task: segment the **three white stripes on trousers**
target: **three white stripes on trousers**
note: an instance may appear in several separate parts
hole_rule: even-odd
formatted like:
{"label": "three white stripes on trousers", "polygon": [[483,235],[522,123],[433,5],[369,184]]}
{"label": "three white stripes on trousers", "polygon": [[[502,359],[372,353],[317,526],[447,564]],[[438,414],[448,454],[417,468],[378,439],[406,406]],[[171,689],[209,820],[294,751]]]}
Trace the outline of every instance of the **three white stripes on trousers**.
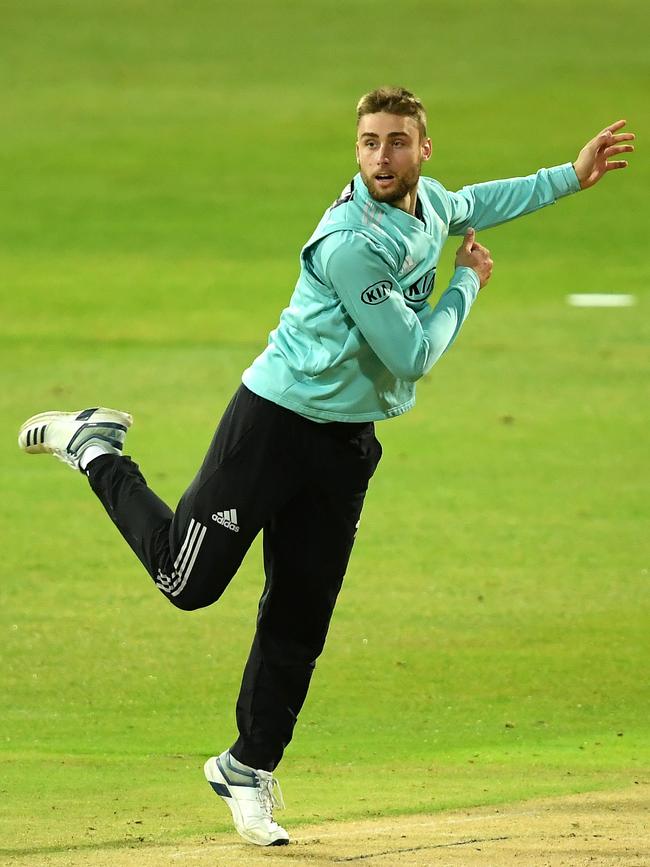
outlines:
{"label": "three white stripes on trousers", "polygon": [[175,561],[171,577],[166,575],[159,569],[157,577],[154,579],[157,586],[168,595],[175,596],[180,594],[188,581],[208,528],[191,518],[183,544]]}

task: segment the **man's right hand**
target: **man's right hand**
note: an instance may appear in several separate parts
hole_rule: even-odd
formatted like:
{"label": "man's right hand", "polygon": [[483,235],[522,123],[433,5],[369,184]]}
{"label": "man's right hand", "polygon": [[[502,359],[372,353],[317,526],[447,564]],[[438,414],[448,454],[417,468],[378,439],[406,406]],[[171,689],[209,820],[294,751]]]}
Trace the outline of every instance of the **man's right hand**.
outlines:
{"label": "man's right hand", "polygon": [[490,278],[492,273],[493,265],[493,261],[489,250],[475,241],[475,229],[469,228],[460,247],[457,250],[455,262],[455,267],[468,267],[473,269],[479,277],[480,283],[480,288],[483,288]]}

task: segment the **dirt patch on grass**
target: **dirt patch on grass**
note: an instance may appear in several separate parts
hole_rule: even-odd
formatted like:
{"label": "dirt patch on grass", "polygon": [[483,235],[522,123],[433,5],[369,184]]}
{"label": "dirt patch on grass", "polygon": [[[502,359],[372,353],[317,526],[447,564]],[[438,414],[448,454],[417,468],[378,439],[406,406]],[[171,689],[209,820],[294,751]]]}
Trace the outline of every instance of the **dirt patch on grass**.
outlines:
{"label": "dirt patch on grass", "polygon": [[297,828],[290,846],[261,849],[239,842],[235,833],[217,836],[203,842],[163,846],[146,844],[130,849],[87,849],[40,856],[39,865],[110,867],[209,867],[295,867],[345,864],[362,867],[404,867],[547,867],[648,867],[650,863],[650,785],[636,785],[627,790],[531,801],[516,805],[441,813],[430,816],[395,817]]}

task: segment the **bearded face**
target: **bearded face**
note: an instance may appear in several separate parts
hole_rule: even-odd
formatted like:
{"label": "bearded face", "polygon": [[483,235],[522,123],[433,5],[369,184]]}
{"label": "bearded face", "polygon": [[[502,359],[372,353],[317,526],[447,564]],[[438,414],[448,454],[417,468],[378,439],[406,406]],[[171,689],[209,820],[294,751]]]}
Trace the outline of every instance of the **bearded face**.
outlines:
{"label": "bearded face", "polygon": [[357,146],[357,158],[363,180],[371,196],[377,201],[387,203],[411,212],[423,161],[429,158],[431,151],[430,139],[421,139],[420,130],[415,120],[410,117],[378,112],[362,116],[359,122]]}
{"label": "bearded face", "polygon": [[391,204],[395,204],[416,190],[420,174],[421,163],[398,172],[394,170],[390,171],[380,169],[373,175],[366,175],[362,167],[361,175],[371,196],[377,201]]}

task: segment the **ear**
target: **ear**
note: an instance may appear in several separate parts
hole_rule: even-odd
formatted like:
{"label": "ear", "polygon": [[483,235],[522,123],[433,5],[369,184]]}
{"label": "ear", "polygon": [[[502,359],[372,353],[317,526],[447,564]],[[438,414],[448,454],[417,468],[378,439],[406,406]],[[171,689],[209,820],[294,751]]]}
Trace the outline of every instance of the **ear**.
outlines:
{"label": "ear", "polygon": [[359,147],[359,145],[358,140],[355,145],[355,149],[356,161],[358,165],[360,164]]}
{"label": "ear", "polygon": [[426,161],[430,159],[432,154],[432,142],[430,138],[425,138],[422,142],[420,146],[421,150],[421,156],[423,161]]}

